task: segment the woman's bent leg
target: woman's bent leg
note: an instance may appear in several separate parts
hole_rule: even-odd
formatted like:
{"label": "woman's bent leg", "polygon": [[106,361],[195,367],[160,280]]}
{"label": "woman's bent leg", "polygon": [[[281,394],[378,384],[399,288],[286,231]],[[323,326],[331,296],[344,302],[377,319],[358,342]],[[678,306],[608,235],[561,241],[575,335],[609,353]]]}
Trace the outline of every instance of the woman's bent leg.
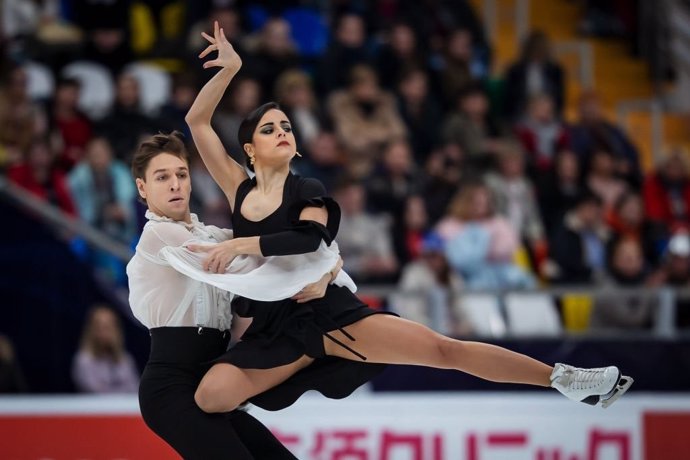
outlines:
{"label": "woman's bent leg", "polygon": [[194,396],[195,401],[204,412],[212,413],[232,411],[250,398],[271,388],[283,382],[300,370],[312,363],[312,358],[304,356],[294,362],[286,365],[268,369],[242,369],[227,363],[219,363],[214,365],[203,378]]}

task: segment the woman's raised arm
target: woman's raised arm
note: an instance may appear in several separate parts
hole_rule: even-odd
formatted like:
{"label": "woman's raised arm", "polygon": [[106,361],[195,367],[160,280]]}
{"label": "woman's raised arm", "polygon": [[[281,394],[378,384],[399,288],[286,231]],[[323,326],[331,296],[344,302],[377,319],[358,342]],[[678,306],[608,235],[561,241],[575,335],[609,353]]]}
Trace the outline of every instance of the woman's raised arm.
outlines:
{"label": "woman's raised arm", "polygon": [[193,139],[201,157],[213,178],[223,191],[228,199],[232,208],[234,204],[235,194],[240,183],[248,177],[243,166],[239,164],[228,155],[217,134],[211,126],[211,118],[227,87],[242,66],[242,60],[226,38],[223,31],[216,22],[214,26],[214,37],[202,32],[203,37],[211,43],[198,57],[203,58],[213,51],[219,52],[217,58],[204,63],[203,68],[220,67],[222,68],[211,80],[206,83],[197,96],[185,119],[191,131]]}

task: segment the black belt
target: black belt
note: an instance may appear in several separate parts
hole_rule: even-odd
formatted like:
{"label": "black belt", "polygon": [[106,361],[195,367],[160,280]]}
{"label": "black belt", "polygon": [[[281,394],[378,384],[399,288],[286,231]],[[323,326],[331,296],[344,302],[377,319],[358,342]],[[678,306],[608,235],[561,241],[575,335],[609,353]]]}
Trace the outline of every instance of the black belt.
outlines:
{"label": "black belt", "polygon": [[230,332],[210,328],[188,327],[161,327],[150,329],[151,343],[150,361],[174,363],[201,363],[214,359],[226,351],[230,338]]}

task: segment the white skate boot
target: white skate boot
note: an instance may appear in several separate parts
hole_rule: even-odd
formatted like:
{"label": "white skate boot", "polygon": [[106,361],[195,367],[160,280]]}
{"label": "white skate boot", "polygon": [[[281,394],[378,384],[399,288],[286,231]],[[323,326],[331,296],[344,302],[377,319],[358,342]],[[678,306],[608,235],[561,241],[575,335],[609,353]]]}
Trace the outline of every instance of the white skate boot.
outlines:
{"label": "white skate boot", "polygon": [[613,366],[602,368],[585,369],[557,363],[551,375],[551,386],[573,401],[583,402],[592,405],[596,405],[600,403],[603,408],[607,408],[628,390],[633,382],[632,378],[622,375],[617,367]]}

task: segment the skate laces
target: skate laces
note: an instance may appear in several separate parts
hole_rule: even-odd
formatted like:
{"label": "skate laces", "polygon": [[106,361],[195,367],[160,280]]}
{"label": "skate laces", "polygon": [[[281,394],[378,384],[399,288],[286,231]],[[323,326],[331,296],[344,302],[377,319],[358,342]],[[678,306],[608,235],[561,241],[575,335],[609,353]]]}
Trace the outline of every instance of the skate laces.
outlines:
{"label": "skate laces", "polygon": [[573,389],[580,390],[587,390],[595,388],[601,384],[600,375],[602,370],[596,369],[572,369],[564,373],[565,376],[569,374],[570,385]]}

